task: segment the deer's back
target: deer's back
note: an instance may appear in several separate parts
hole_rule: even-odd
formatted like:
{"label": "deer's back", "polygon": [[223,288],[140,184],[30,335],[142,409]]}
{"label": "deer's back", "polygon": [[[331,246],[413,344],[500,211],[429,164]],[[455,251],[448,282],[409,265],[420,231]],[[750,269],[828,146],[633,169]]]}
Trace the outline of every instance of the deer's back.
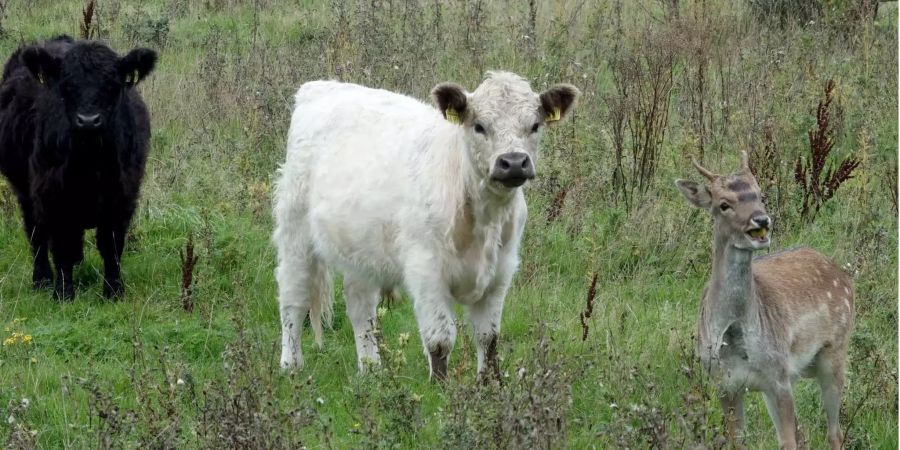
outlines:
{"label": "deer's back", "polygon": [[802,366],[803,361],[815,356],[821,348],[830,347],[845,348],[853,326],[854,316],[854,293],[852,279],[833,261],[813,249],[801,248],[765,256],[754,260],[752,267],[757,294],[763,307],[763,313],[773,332],[782,336],[790,354],[799,359],[798,364]]}

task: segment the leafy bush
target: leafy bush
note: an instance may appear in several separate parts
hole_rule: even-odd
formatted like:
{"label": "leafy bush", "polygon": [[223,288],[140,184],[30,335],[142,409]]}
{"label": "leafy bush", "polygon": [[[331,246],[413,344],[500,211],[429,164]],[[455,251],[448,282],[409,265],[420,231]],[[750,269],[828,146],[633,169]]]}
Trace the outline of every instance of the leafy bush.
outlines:
{"label": "leafy bush", "polygon": [[137,44],[145,45],[158,48],[165,47],[168,41],[169,27],[169,18],[165,16],[153,17],[144,11],[140,11],[126,18],[122,24],[122,32],[132,43]]}

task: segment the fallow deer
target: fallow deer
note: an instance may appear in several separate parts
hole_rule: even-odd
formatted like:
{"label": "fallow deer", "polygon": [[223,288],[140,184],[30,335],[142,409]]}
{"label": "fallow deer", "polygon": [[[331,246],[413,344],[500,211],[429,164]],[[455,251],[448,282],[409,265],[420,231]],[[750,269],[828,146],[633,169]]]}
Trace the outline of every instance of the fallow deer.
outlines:
{"label": "fallow deer", "polygon": [[749,167],[747,155],[744,151],[741,170],[729,176],[712,173],[693,160],[694,167],[708,180],[705,184],[684,180],[675,181],[681,193],[695,206],[708,211],[713,219],[713,252],[711,277],[702,295],[698,334],[698,351],[703,365],[718,383],[720,400],[726,416],[726,431],[735,448],[742,448],[738,440],[744,422],[743,397],[748,390],[762,392],[782,449],[796,449],[797,431],[792,385],[798,377],[815,377],[818,381],[827,418],[828,439],[832,449],[842,449],[843,441],[839,418],[848,346],[854,323],[854,296],[852,280],[837,264],[813,249],[800,248],[753,258],[753,251],[769,247],[772,222],[764,207],[759,186]]}

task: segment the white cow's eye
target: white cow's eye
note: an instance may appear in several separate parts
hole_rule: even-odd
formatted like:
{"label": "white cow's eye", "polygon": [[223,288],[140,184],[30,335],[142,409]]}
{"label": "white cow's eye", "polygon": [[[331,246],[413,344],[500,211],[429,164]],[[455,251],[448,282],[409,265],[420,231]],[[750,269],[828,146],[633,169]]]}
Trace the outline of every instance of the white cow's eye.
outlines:
{"label": "white cow's eye", "polygon": [[485,134],[485,129],[481,124],[477,123],[476,123],[474,127],[475,132],[481,134]]}
{"label": "white cow's eye", "polygon": [[540,126],[540,122],[535,122],[531,129],[531,133],[535,133],[539,130]]}

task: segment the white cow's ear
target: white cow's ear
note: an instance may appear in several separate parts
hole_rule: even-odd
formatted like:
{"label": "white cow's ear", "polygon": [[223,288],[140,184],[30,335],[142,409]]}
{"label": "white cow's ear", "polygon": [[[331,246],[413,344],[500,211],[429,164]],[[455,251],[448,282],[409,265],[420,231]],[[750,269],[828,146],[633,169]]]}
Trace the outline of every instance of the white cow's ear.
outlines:
{"label": "white cow's ear", "polygon": [[446,119],[451,123],[460,124],[464,122],[466,111],[467,113],[467,95],[465,89],[458,85],[453,83],[441,83],[433,88],[431,92],[432,97],[436,105]]}
{"label": "white cow's ear", "polygon": [[555,122],[561,120],[574,107],[577,100],[580,95],[580,90],[575,86],[568,84],[557,84],[552,86],[540,95],[541,107],[545,122]]}

